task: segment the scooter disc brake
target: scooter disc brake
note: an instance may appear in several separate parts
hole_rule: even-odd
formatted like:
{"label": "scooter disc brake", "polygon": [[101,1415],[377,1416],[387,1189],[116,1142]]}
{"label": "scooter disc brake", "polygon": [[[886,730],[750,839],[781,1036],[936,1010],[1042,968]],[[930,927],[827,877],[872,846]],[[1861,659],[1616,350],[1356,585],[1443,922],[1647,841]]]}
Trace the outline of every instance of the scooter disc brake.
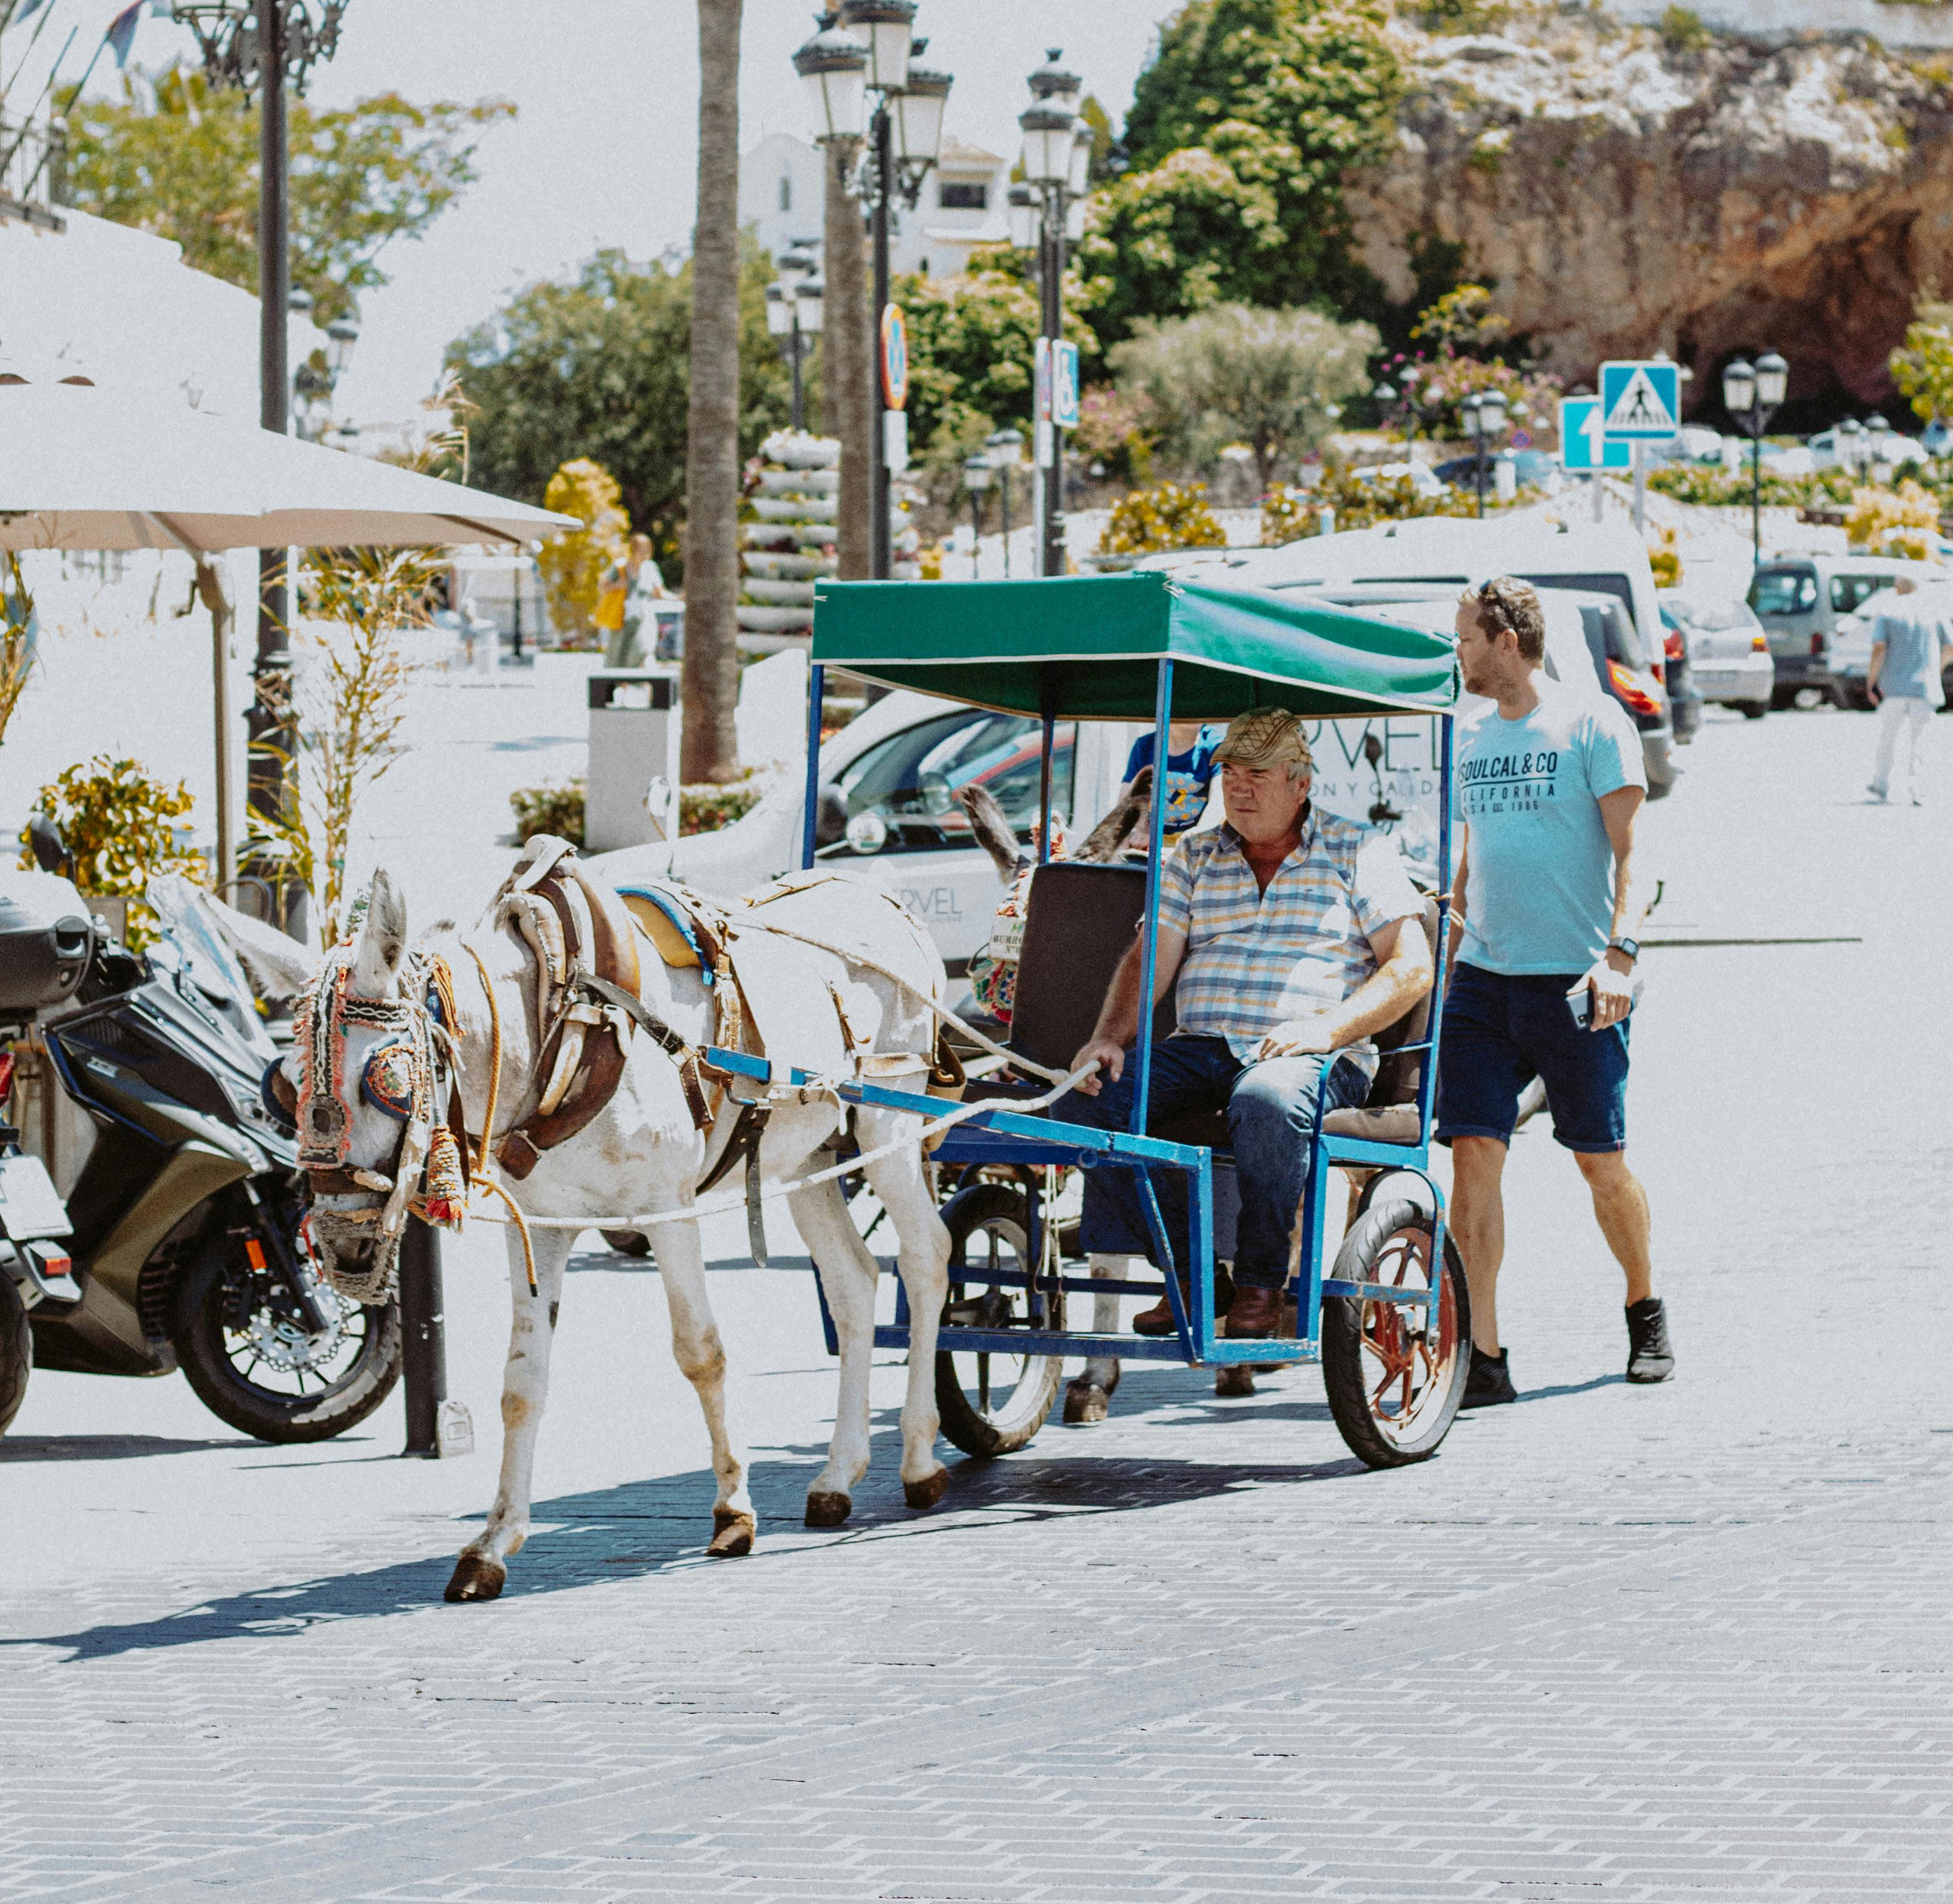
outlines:
{"label": "scooter disc brake", "polygon": [[308,1335],[296,1321],[259,1310],[253,1314],[243,1332],[262,1360],[281,1371],[308,1370],[331,1360],[340,1346],[343,1331],[339,1321],[318,1333]]}

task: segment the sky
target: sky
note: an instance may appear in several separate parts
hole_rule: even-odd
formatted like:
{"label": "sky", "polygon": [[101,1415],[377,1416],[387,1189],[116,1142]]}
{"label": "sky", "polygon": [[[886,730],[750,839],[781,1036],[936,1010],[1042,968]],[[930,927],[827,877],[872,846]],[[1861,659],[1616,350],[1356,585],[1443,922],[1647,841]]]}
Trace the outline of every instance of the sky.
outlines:
{"label": "sky", "polygon": [[[409,417],[434,382],[443,348],[525,283],[567,273],[600,246],[616,246],[641,260],[688,243],[694,201],[698,70],[695,0],[350,0],[336,59],[315,71],[309,96],[331,107],[391,88],[415,100],[511,99],[519,116],[484,133],[477,157],[481,177],[419,243],[390,246],[379,262],[393,281],[362,300],[361,338],[335,406],[341,416],[371,424]],[[1169,0],[920,0],[916,30],[929,39],[929,64],[954,74],[946,133],[1014,157],[1017,114],[1030,102],[1025,77],[1055,44],[1118,123]],[[745,0],[741,96],[741,149],[772,131],[806,132],[810,124],[790,55],[813,30],[812,8],[782,0]],[[122,0],[46,0],[53,22],[40,42],[43,59],[73,26],[80,30],[63,77],[74,77]],[[190,38],[164,20],[144,17],[132,54],[133,64],[160,68]],[[24,27],[5,36],[8,67],[21,64]],[[111,59],[103,58],[91,93],[115,82]]]}

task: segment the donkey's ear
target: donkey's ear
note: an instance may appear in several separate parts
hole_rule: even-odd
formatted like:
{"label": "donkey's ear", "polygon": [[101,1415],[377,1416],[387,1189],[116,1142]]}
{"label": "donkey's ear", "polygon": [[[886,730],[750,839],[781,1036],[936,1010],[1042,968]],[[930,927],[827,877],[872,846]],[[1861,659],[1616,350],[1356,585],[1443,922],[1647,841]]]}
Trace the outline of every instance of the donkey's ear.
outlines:
{"label": "donkey's ear", "polygon": [[356,996],[376,999],[396,996],[399,976],[407,950],[407,915],[404,897],[383,870],[375,874],[361,935],[354,955],[350,983]]}
{"label": "donkey's ear", "polygon": [[199,902],[243,964],[262,996],[272,999],[293,997],[310,989],[321,961],[321,954],[295,940],[274,925],[245,914],[210,893],[199,893]]}

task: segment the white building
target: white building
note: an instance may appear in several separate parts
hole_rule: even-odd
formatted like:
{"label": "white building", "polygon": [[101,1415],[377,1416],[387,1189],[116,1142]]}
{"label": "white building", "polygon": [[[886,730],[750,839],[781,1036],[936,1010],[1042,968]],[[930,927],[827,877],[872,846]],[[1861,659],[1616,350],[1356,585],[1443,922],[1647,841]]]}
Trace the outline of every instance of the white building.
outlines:
{"label": "white building", "polygon": [[[927,175],[916,209],[897,206],[891,250],[892,269],[940,278],[963,271],[975,246],[1005,240],[1008,167],[1002,157],[945,136],[937,166]],[[776,258],[794,242],[807,240],[818,249],[823,227],[825,178],[823,156],[815,144],[789,133],[770,133],[741,158],[739,222],[753,229],[763,247]]]}

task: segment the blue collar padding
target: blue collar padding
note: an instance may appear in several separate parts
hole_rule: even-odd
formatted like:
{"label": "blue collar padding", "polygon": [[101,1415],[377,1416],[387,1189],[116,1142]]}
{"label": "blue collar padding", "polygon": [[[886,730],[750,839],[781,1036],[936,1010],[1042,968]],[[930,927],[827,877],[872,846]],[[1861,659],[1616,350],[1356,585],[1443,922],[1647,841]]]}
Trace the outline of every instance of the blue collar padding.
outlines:
{"label": "blue collar padding", "polygon": [[624,886],[616,889],[620,894],[643,899],[656,906],[683,938],[697,958],[705,987],[710,988],[714,985],[714,972],[688,920],[682,909],[669,896],[653,886]]}

